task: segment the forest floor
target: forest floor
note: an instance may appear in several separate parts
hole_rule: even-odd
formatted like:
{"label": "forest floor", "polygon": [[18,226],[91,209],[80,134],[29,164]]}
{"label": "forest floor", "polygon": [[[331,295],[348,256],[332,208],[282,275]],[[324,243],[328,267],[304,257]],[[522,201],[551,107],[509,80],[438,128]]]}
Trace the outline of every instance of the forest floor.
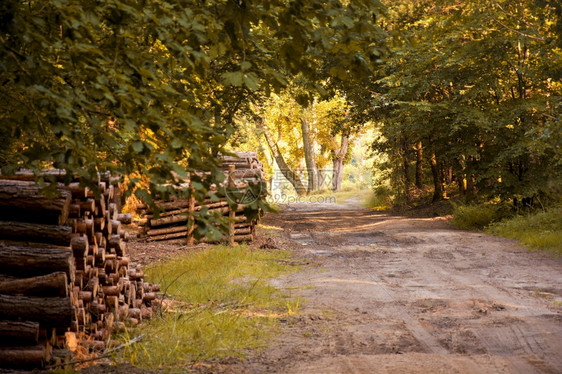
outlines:
{"label": "forest floor", "polygon": [[282,319],[281,333],[263,350],[249,353],[246,359],[223,364],[217,369],[227,373],[429,373],[439,372],[450,373],[562,373],[562,258],[539,252],[531,252],[513,241],[481,233],[454,229],[443,217],[417,218],[390,215],[360,208],[357,201],[344,204],[322,204],[300,203],[288,205],[278,214],[267,214],[261,224],[266,235],[271,235],[278,247],[292,249],[303,264],[300,272],[276,281],[276,286],[298,293],[303,300],[298,314]]}

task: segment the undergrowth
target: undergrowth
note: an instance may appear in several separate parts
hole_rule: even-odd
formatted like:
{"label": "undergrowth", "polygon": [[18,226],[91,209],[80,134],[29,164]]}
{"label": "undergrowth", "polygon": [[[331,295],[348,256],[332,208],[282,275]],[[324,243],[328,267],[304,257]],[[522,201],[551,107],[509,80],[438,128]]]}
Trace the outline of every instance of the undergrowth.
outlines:
{"label": "undergrowth", "polygon": [[297,313],[301,302],[300,295],[285,295],[267,281],[296,269],[295,265],[290,265],[290,253],[286,251],[252,250],[245,246],[230,247],[215,246],[147,267],[145,272],[150,283],[159,283],[170,300],[165,300],[165,310],[150,321],[124,334],[121,338],[124,342],[145,333],[145,339],[126,348],[121,359],[136,366],[173,372],[183,372],[195,363],[212,361],[233,357],[241,358],[248,349],[262,347],[275,330],[279,317]]}
{"label": "undergrowth", "polygon": [[515,211],[511,205],[504,203],[490,203],[486,203],[454,206],[454,214],[451,223],[459,228],[483,230],[489,233],[500,236],[516,239],[533,249],[540,249],[562,254],[562,207],[552,207],[543,211]]}
{"label": "undergrowth", "polygon": [[472,204],[468,205],[456,204],[453,205],[453,217],[451,221],[452,224],[460,228],[467,229],[482,229],[493,223],[512,216],[513,214],[509,207],[500,203],[488,203],[484,204]]}
{"label": "undergrowth", "polygon": [[496,235],[516,239],[533,249],[541,249],[553,252],[562,255],[562,207],[546,209],[546,211],[533,214],[521,215],[516,216],[510,219],[506,219],[491,225],[487,228],[488,232]]}

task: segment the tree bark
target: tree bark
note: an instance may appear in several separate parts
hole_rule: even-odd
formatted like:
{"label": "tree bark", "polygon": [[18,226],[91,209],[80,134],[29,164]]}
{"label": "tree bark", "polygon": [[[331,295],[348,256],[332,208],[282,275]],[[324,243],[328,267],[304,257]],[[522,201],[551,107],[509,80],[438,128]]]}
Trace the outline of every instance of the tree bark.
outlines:
{"label": "tree bark", "polygon": [[0,321],[0,344],[5,343],[11,346],[21,346],[34,345],[38,343],[39,335],[39,323],[27,321],[22,322],[14,321]]}
{"label": "tree bark", "polygon": [[415,182],[416,186],[419,190],[423,188],[423,150],[422,141],[419,141],[416,146],[416,167]]}
{"label": "tree bark", "polygon": [[430,158],[430,164],[433,178],[434,186],[433,202],[443,199],[443,185],[439,168],[436,160],[436,156],[434,152],[432,152]]}
{"label": "tree bark", "polygon": [[50,327],[65,328],[70,327],[74,314],[74,310],[69,297],[61,298],[49,298],[0,295],[0,318],[7,319],[21,319],[39,322],[41,326]]}
{"label": "tree bark", "polygon": [[4,246],[0,248],[0,273],[9,274],[19,276],[36,276],[49,274],[55,272],[64,272],[72,283],[74,279],[74,271],[73,258],[71,250],[66,248],[40,247]]}
{"label": "tree bark", "polygon": [[411,183],[410,178],[410,161],[408,156],[409,150],[409,145],[406,139],[403,139],[402,144],[402,159],[404,178],[404,193],[407,204],[411,201],[410,188]]}
{"label": "tree bark", "polygon": [[307,120],[300,118],[303,142],[303,146],[304,152],[307,171],[308,181],[307,193],[310,193],[314,191],[318,190],[318,186],[317,182],[318,178],[318,172],[316,164],[315,155],[314,145],[313,140],[310,134],[310,126]]}
{"label": "tree bark", "polygon": [[340,191],[342,186],[343,176],[343,163],[348,150],[349,138],[347,134],[342,134],[341,145],[339,150],[333,152],[333,174],[332,187],[333,191]]}
{"label": "tree bark", "polygon": [[54,296],[63,297],[68,296],[68,279],[66,273],[62,272],[56,272],[46,275],[0,282],[0,294],[13,295],[38,296]]}
{"label": "tree bark", "polygon": [[28,369],[41,367],[45,358],[46,352],[45,346],[37,345],[36,346],[24,347],[0,347],[0,367],[9,368]]}
{"label": "tree bark", "polygon": [[39,193],[41,188],[33,182],[6,180],[0,179],[0,218],[7,220],[30,222],[62,224],[66,221],[68,217],[71,199],[71,195],[70,191],[59,189],[56,190],[56,196],[49,198]]}
{"label": "tree bark", "polygon": [[72,228],[67,226],[49,225],[31,223],[4,221],[0,221],[0,238],[6,239],[54,244],[56,245],[69,246],[72,235]]}
{"label": "tree bark", "polygon": [[278,166],[284,176],[292,185],[297,193],[297,195],[301,196],[306,194],[306,190],[298,174],[293,171],[287,164],[280,150],[278,145],[272,138],[266,125],[262,124],[261,126],[267,143]]}

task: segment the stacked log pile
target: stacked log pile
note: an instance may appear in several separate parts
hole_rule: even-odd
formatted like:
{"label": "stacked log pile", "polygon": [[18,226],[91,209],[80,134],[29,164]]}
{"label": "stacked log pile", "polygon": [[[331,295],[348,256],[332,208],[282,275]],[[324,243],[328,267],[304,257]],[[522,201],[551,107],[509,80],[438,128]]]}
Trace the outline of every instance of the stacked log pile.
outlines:
{"label": "stacked log pile", "polygon": [[[0,176],[0,367],[38,368],[53,360],[62,360],[70,353],[65,348],[68,339],[82,339],[81,344],[93,351],[104,350],[112,332],[126,323],[135,324],[151,315],[151,301],[155,299],[160,287],[144,282],[141,267],[131,268],[126,245],[130,235],[122,228],[121,220],[130,222],[130,216],[120,215],[113,200],[115,191],[112,178],[106,176],[99,179],[99,195],[74,181],[67,186],[59,182],[51,192],[53,196],[45,196],[33,181],[31,173],[21,172],[13,176]],[[64,173],[59,172],[61,181]]]}
{"label": "stacked log pile", "polygon": [[[186,238],[189,244],[195,244],[192,227],[198,222],[189,222],[192,213],[207,209],[209,214],[217,213],[229,218],[229,228],[224,237],[216,240],[210,240],[206,238],[201,239],[197,242],[227,241],[231,243],[238,242],[249,242],[254,239],[257,220],[248,218],[244,213],[245,208],[244,201],[236,201],[236,208],[231,207],[234,194],[228,194],[228,189],[243,192],[251,184],[264,183],[263,164],[258,160],[256,152],[238,152],[233,156],[222,156],[222,168],[225,173],[227,183],[224,194],[218,191],[211,191],[204,202],[200,202],[188,198],[169,201],[160,200],[156,202],[159,214],[146,204],[137,205],[137,211],[140,215],[143,223],[143,235],[149,241],[154,241]],[[189,184],[186,184],[185,189],[189,189]]]}

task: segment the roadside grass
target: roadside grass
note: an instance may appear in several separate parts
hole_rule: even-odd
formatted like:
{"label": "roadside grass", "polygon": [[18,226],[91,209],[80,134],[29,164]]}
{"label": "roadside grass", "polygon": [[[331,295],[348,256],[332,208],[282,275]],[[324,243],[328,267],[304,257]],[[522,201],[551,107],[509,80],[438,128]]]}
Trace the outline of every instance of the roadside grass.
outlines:
{"label": "roadside grass", "polygon": [[302,300],[292,289],[282,292],[271,285],[268,280],[295,271],[298,267],[290,264],[291,255],[288,251],[278,250],[272,251],[251,249],[245,246],[213,246],[161,263],[148,266],[145,271],[148,280],[153,283],[160,283],[162,291],[167,295],[162,313],[157,314],[152,320],[126,332],[118,338],[124,342],[142,334],[146,335],[143,340],[126,348],[116,360],[123,361],[142,368],[170,372],[184,372],[196,363],[211,362],[232,357],[243,358],[245,351],[262,347],[276,331],[279,317],[298,313]]}
{"label": "roadside grass", "polygon": [[486,231],[495,235],[516,239],[533,249],[540,249],[562,255],[562,207],[548,209],[545,211],[532,214],[520,215],[494,223],[487,227]]}
{"label": "roadside grass", "polygon": [[562,207],[552,207],[542,211],[517,213],[507,204],[490,202],[481,204],[461,205],[454,205],[454,212],[451,223],[459,228],[477,230],[483,230],[494,235],[501,236],[518,240],[530,248],[544,250],[562,255]]}
{"label": "roadside grass", "polygon": [[477,203],[468,205],[462,204],[453,204],[453,217],[451,221],[452,224],[460,228],[467,229],[476,229],[481,230],[498,221],[511,217],[513,214],[510,210],[510,208],[504,204],[494,203],[485,203],[475,204]]}

